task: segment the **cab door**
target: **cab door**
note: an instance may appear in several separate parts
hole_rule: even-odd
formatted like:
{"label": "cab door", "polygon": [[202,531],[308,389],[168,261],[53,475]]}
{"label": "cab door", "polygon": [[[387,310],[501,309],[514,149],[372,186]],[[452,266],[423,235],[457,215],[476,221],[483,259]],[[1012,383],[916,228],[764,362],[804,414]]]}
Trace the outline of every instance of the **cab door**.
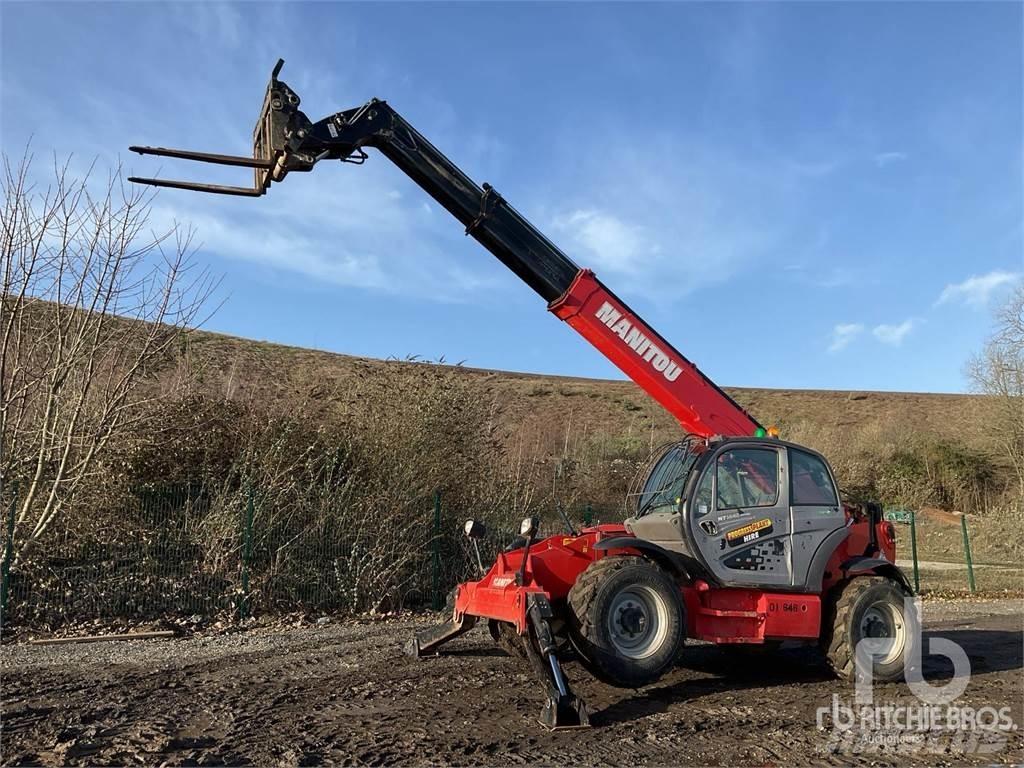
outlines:
{"label": "cab door", "polygon": [[799,588],[807,584],[812,561],[818,551],[833,532],[846,526],[846,521],[831,471],[823,458],[811,451],[790,445],[787,450],[790,480],[790,501],[793,532],[792,543],[794,574],[793,585]]}
{"label": "cab door", "polygon": [[715,577],[728,586],[790,587],[792,583],[791,513],[787,477],[787,454],[784,446],[763,442],[753,443],[728,443],[718,449],[705,465],[689,502],[686,516],[689,532],[696,548]]}

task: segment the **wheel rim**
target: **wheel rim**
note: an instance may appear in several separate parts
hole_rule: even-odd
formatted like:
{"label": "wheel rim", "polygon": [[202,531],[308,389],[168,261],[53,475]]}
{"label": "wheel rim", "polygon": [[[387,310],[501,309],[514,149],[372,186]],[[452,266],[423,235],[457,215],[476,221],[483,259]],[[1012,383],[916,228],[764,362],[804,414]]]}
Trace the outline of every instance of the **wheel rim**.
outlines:
{"label": "wheel rim", "polygon": [[632,585],[618,592],[611,602],[607,623],[610,640],[617,653],[626,658],[635,659],[645,658],[657,652],[668,634],[667,607],[662,596],[653,588],[643,585]]}
{"label": "wheel rim", "polygon": [[860,638],[867,643],[867,648],[879,664],[888,664],[900,658],[906,645],[906,624],[899,607],[888,602],[877,602],[868,607],[860,620]]}

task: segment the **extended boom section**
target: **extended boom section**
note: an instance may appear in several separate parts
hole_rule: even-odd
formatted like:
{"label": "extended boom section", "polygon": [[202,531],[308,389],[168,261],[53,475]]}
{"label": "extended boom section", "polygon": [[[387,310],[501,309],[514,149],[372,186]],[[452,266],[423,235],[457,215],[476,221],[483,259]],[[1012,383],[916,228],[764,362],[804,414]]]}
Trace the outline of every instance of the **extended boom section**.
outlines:
{"label": "extended boom section", "polygon": [[577,331],[680,421],[685,431],[702,436],[723,435],[752,435],[759,426],[756,421],[586,270],[582,270],[487,183],[479,186],[384,101],[374,99],[361,106],[330,115],[314,123],[299,109],[300,97],[278,78],[281,62],[274,69],[254,132],[253,157],[240,157],[140,146],[130,148],[139,153],[254,168],[256,181],[252,188],[213,185],[158,179],[131,178],[135,182],[204,192],[259,197],[275,182],[281,182],[289,172],[307,172],[323,158],[361,164],[367,157],[363,148],[375,147],[464,225],[466,234],[474,238],[549,303],[549,309]]}
{"label": "extended boom section", "polygon": [[687,432],[704,437],[716,435],[753,435],[760,426],[750,415],[651,328],[622,301],[603,285],[590,270],[581,270],[566,293],[548,308],[577,331],[676,418]]}

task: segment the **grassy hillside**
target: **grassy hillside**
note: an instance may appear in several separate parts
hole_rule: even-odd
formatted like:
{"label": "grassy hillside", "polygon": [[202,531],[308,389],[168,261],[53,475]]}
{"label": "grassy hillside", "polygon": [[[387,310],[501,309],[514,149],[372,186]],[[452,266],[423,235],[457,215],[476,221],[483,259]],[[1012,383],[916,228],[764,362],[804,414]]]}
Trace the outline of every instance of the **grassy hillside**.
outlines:
{"label": "grassy hillside", "polygon": [[[553,463],[556,474],[568,460],[575,469],[590,468],[590,480],[576,484],[576,497],[598,500],[606,506],[621,495],[628,481],[621,477],[608,483],[601,479],[610,469],[629,475],[653,448],[680,435],[679,424],[632,382],[514,373],[416,362],[367,359],[200,332],[182,344],[174,373],[207,398],[275,405],[322,423],[342,423],[363,405],[352,398],[359,387],[401,379],[404,387],[417,388],[420,376],[441,375],[455,377],[467,398],[490,409],[487,426],[506,451],[535,462]],[[1006,483],[1007,470],[997,452],[990,448],[983,426],[984,399],[973,395],[779,389],[725,388],[762,423],[778,425],[784,438],[817,448],[830,457],[843,485],[895,503],[978,509],[986,506]]]}
{"label": "grassy hillside", "polygon": [[[409,388],[428,373],[456,378],[469,398],[488,407],[496,425],[495,435],[507,455],[528,456],[533,466],[537,497],[542,509],[555,497],[577,506],[591,501],[606,519],[619,514],[627,485],[651,449],[680,435],[680,426],[633,382],[540,375],[355,357],[199,332],[191,338],[184,358],[206,396],[263,402],[284,402],[302,409],[307,417],[343,424],[355,407],[351,393],[377,381],[400,380]],[[842,484],[888,503],[916,508],[926,505],[960,509],[972,515],[976,557],[985,562],[1008,562],[1021,547],[1001,534],[1009,517],[1020,513],[1007,492],[1011,473],[987,441],[984,426],[984,397],[967,395],[862,391],[837,391],[725,387],[726,391],[763,423],[779,425],[783,437],[818,448],[830,458]],[[923,560],[962,561],[959,525],[925,524],[920,529],[919,546]],[[988,587],[1003,585],[993,577],[1006,573],[993,571],[982,579]],[[964,581],[959,571],[949,571],[942,578]],[[567,463],[571,470],[567,479],[560,474]],[[909,545],[904,539],[901,551],[908,555]]]}
{"label": "grassy hillside", "polygon": [[[131,422],[113,438],[97,467],[41,537],[29,541],[19,528],[14,610],[26,621],[58,622],[83,615],[121,615],[127,609],[152,613],[236,610],[241,589],[255,610],[313,609],[354,611],[427,602],[473,572],[473,562],[458,533],[466,517],[483,518],[496,534],[484,547],[489,559],[524,515],[540,515],[549,529],[557,528],[556,504],[578,519],[588,506],[600,521],[623,519],[630,482],[643,470],[651,449],[682,434],[675,421],[631,382],[520,374],[417,362],[365,359],[193,331],[176,337],[172,348],[148,373]],[[1003,563],[1018,557],[1021,543],[1004,533],[1018,519],[990,513],[1013,509],[1005,467],[985,442],[980,398],[960,395],[729,388],[728,392],[765,424],[777,424],[785,437],[824,451],[846,491],[914,508],[926,505],[984,515],[974,526],[978,562]],[[957,559],[957,529],[922,534],[921,553],[934,560]],[[10,466],[27,478],[33,455],[9,457]],[[439,489],[444,499],[442,514],[436,518],[432,499]],[[996,587],[984,570],[983,588]]]}
{"label": "grassy hillside", "polygon": [[[680,432],[677,423],[636,385],[628,381],[564,377],[459,367],[452,369],[470,384],[480,397],[495,402],[503,425],[535,427],[548,431],[556,424],[569,432],[570,440],[594,433],[642,440],[665,441]],[[189,342],[185,359],[206,395],[236,399],[270,400],[287,397],[328,412],[345,402],[342,393],[354,378],[388,377],[390,371],[424,364],[362,358],[232,337],[208,332],[196,332]],[[725,387],[726,391],[764,424],[776,424],[783,429],[818,429],[860,431],[870,424],[903,433],[962,440],[968,444],[981,446],[983,439],[976,414],[980,398],[972,395]]]}
{"label": "grassy hillside", "polygon": [[[353,378],[387,376],[389,371],[423,363],[358,357],[198,331],[187,343],[187,359],[208,394],[234,398],[291,396],[323,403],[329,410],[333,393]],[[856,429],[871,423],[883,423],[914,432],[962,438],[969,443],[978,443],[981,436],[976,414],[979,397],[974,395],[901,392],[845,391],[725,387],[726,391],[763,423],[784,426],[806,422],[820,427]],[[454,369],[479,391],[480,396],[497,400],[508,423],[569,421],[570,415],[591,429],[604,430],[618,434],[645,433],[652,425],[658,434],[678,432],[675,422],[633,382],[504,372],[460,367]]]}

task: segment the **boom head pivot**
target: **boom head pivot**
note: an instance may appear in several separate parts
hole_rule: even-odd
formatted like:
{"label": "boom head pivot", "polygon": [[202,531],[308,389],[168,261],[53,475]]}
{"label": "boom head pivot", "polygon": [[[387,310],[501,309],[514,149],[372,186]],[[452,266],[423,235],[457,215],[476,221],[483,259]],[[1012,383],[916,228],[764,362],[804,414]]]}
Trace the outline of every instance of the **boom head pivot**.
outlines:
{"label": "boom head pivot", "polygon": [[255,197],[265,194],[272,182],[280,182],[291,171],[310,171],[317,161],[326,157],[360,163],[367,157],[358,147],[335,141],[339,136],[338,127],[347,116],[360,110],[338,113],[314,125],[299,108],[300,100],[298,94],[278,77],[284,63],[283,59],[279,59],[271,74],[261,109],[253,131],[252,157],[216,154],[160,147],[131,146],[130,150],[141,155],[154,155],[216,164],[254,168],[254,182],[252,187],[231,186],[152,178],[129,177],[130,182],[219,194]]}

